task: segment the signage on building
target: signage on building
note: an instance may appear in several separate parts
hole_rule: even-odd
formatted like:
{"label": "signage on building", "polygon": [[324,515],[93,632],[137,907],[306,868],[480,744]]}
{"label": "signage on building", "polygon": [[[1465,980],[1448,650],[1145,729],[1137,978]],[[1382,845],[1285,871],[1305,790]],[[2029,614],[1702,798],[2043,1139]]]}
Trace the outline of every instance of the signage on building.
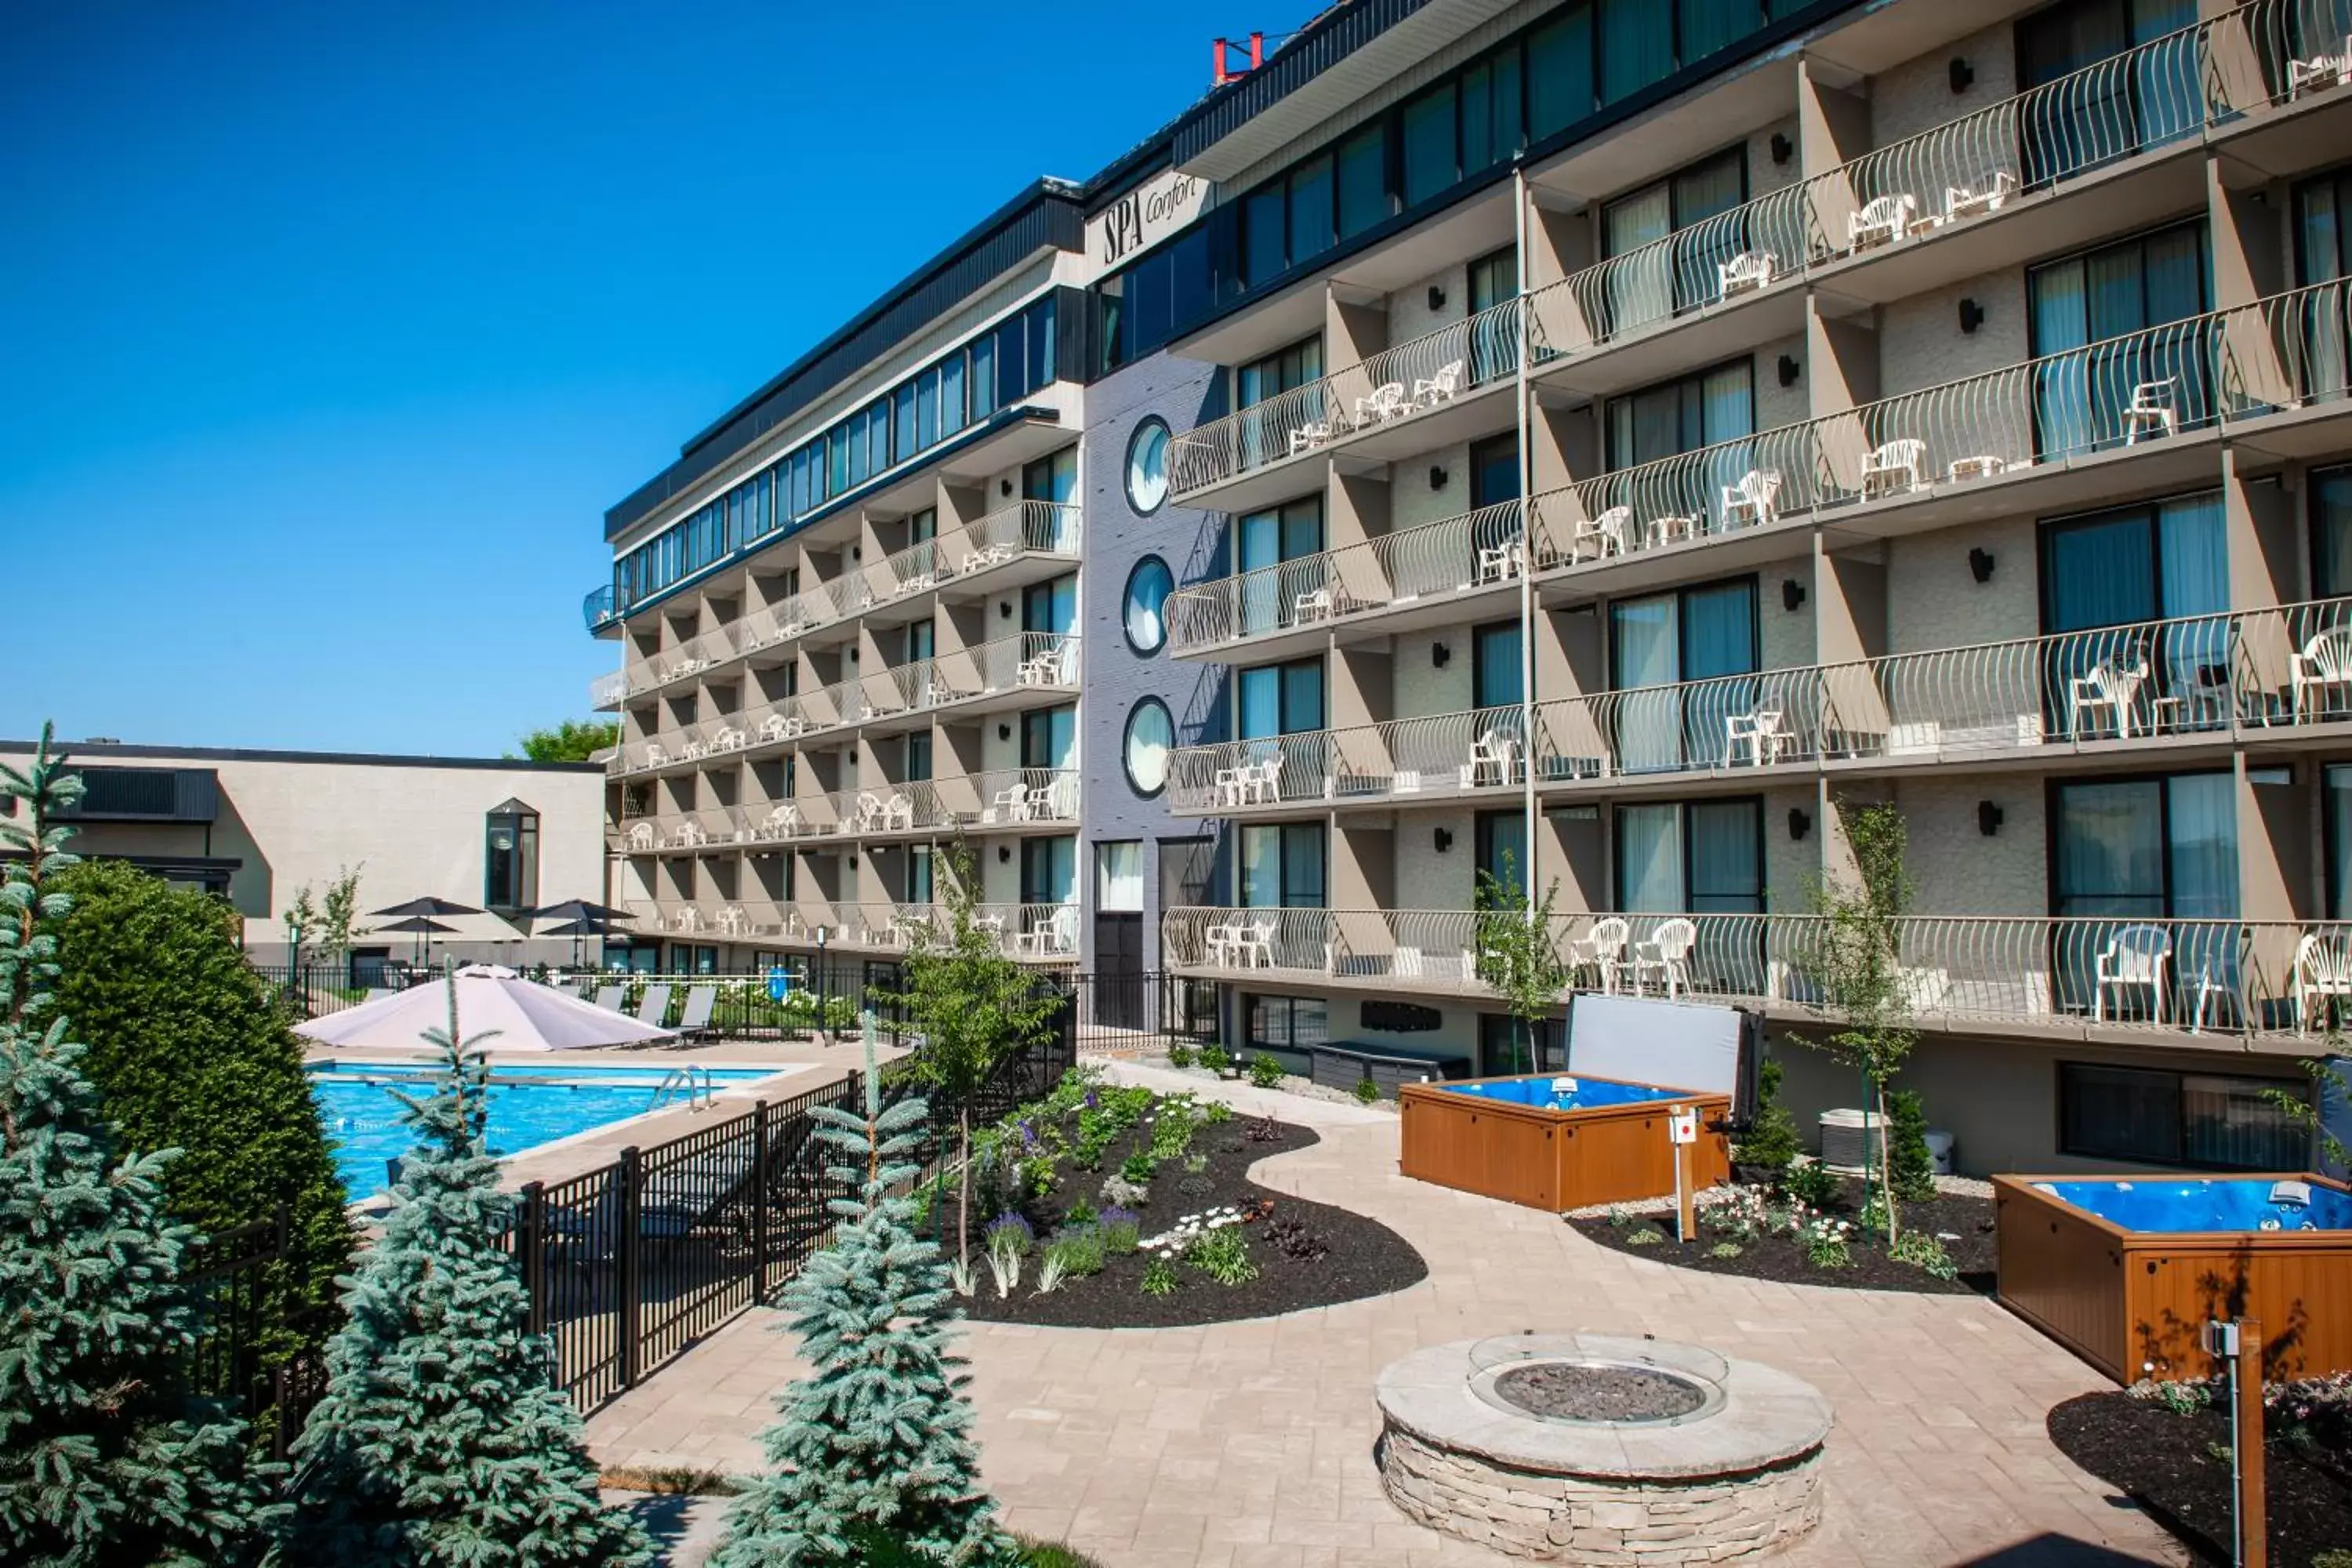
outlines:
{"label": "signage on building", "polygon": [[1104,274],[1198,220],[1205,207],[1210,186],[1208,180],[1171,169],[1130,191],[1087,223],[1087,245],[1090,277]]}

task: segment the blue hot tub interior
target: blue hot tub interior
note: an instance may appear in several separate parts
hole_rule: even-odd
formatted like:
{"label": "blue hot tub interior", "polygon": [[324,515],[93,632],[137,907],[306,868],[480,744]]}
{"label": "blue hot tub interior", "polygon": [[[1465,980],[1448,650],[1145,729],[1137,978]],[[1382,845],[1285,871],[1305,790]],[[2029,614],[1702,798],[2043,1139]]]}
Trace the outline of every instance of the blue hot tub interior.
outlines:
{"label": "blue hot tub interior", "polygon": [[1443,1085],[1445,1091],[1523,1106],[1560,1111],[1689,1100],[1695,1097],[1687,1090],[1564,1075],[1539,1075],[1487,1081]]}
{"label": "blue hot tub interior", "polygon": [[2352,1194],[2312,1184],[2307,1204],[2273,1200],[2273,1183],[2266,1178],[2217,1178],[2198,1180],[2063,1181],[2034,1184],[2037,1189],[2133,1232],[2174,1233],[2283,1230],[2352,1230]]}

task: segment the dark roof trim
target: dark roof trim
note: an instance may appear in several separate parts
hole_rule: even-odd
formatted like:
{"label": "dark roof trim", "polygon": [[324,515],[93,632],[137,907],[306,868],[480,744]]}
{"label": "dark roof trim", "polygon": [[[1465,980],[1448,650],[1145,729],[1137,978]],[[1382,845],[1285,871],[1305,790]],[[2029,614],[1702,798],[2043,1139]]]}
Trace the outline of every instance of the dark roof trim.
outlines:
{"label": "dark roof trim", "polygon": [[1176,121],[1172,134],[1174,161],[1180,167],[1380,35],[1422,8],[1428,0],[1339,0],[1307,24],[1256,68],[1213,92]]}
{"label": "dark roof trim", "polygon": [[[341,765],[598,773],[606,771],[601,763],[537,763],[530,760],[313,752],[109,742],[81,742],[61,740],[52,742],[52,752],[65,754],[68,761],[113,759],[244,761]],[[36,742],[0,739],[0,752],[30,754],[36,750]]]}
{"label": "dark roof trim", "polygon": [[605,538],[615,539],[784,422],[802,413],[865,365],[1045,247],[1076,251],[1084,248],[1083,188],[1063,180],[1039,179],[908,277],[684,445],[677,461],[605,513]]}

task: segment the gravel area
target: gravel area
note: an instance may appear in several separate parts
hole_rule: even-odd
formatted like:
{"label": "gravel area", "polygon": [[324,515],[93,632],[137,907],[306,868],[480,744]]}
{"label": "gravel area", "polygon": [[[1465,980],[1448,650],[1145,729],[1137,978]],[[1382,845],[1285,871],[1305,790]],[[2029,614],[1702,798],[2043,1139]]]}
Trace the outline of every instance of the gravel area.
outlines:
{"label": "gravel area", "polygon": [[[1359,1101],[1352,1092],[1317,1083],[1307,1078],[1286,1074],[1274,1087],[1281,1091],[1331,1103],[1360,1104],[1370,1109],[1385,1110],[1392,1114],[1398,1110],[1398,1101],[1385,1098],[1370,1102]],[[1163,1049],[1139,1052],[1125,1058],[1143,1065],[1181,1072],[1202,1080],[1203,1088],[1217,1081],[1215,1076],[1198,1068],[1178,1068],[1169,1062]],[[1239,1081],[1245,1083],[1250,1081],[1245,1071]]]}
{"label": "gravel area", "polygon": [[1516,1368],[1496,1378],[1494,1391],[1507,1402],[1541,1417],[1582,1422],[1634,1422],[1668,1419],[1697,1410],[1705,1402],[1704,1391],[1688,1381],[1646,1368],[1581,1365],[1550,1362]]}
{"label": "gravel area", "polygon": [[[1667,1197],[1614,1205],[1596,1205],[1563,1211],[1565,1217],[1573,1219],[1607,1217],[1613,1213],[1643,1216],[1674,1214],[1677,1206],[1675,1198]],[[1955,1175],[1940,1175],[1933,1178],[1939,1195],[1979,1199],[1990,1202],[1993,1187],[1989,1180]],[[1709,1188],[1696,1195],[1695,1204],[1702,1209],[1727,1197],[1728,1190],[1723,1187]]]}

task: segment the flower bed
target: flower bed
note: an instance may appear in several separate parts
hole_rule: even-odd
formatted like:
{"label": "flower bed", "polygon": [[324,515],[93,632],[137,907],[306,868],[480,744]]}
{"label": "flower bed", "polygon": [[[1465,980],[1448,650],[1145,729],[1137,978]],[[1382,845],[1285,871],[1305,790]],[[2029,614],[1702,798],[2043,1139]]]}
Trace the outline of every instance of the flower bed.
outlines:
{"label": "flower bed", "polygon": [[[2069,1400],[2052,1409],[2046,1425],[2054,1444],[2078,1465],[2126,1493],[2209,1561],[2229,1563],[2234,1531],[2230,1422],[2226,1383],[2146,1384]],[[2271,1563],[2342,1568],[2352,1563],[2352,1373],[2270,1385],[2265,1391],[2265,1473]]]}
{"label": "flower bed", "polygon": [[[1023,1108],[976,1137],[969,1222],[972,1266],[959,1284],[967,1314],[979,1320],[1081,1327],[1177,1326],[1265,1316],[1387,1293],[1416,1282],[1427,1273],[1421,1256],[1392,1230],[1354,1212],[1265,1191],[1247,1177],[1257,1162],[1315,1144],[1312,1131],[1267,1119],[1240,1119],[1222,1103],[1108,1084],[1087,1069],[1076,1069],[1045,1100]],[[951,1258],[957,1193],[947,1184],[928,1195]]]}
{"label": "flower bed", "polygon": [[1948,1193],[1898,1205],[1900,1241],[1891,1256],[1865,1219],[1863,1183],[1822,1175],[1798,1178],[1801,1192],[1780,1192],[1759,1185],[1729,1185],[1701,1195],[1697,1241],[1685,1245],[1675,1240],[1674,1213],[1633,1215],[1622,1211],[1569,1221],[1581,1233],[1600,1244],[1688,1268],[1789,1282],[1940,1294],[1990,1290],[1994,1265],[1993,1208],[1990,1199]]}

